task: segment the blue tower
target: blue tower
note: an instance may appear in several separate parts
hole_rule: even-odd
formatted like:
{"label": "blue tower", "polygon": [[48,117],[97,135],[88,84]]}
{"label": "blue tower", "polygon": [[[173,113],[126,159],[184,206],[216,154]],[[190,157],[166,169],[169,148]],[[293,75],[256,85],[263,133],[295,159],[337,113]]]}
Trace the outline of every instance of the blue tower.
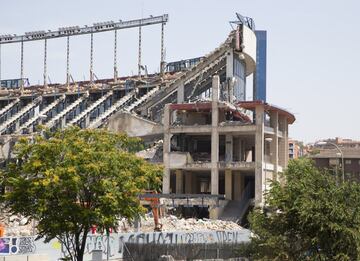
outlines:
{"label": "blue tower", "polygon": [[255,32],[257,40],[256,63],[256,71],[254,75],[253,94],[253,100],[261,100],[265,102],[266,100],[266,78],[267,56],[267,32],[263,30],[256,30]]}

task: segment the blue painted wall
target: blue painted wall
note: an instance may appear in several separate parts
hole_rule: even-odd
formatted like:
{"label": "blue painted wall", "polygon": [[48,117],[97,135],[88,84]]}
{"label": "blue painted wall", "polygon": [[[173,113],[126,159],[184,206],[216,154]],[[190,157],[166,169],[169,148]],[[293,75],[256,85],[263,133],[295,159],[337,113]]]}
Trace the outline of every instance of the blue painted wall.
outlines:
{"label": "blue painted wall", "polygon": [[266,84],[267,50],[267,32],[262,30],[257,30],[255,32],[257,39],[257,53],[256,72],[254,76],[254,81],[253,100],[259,100],[266,101]]}

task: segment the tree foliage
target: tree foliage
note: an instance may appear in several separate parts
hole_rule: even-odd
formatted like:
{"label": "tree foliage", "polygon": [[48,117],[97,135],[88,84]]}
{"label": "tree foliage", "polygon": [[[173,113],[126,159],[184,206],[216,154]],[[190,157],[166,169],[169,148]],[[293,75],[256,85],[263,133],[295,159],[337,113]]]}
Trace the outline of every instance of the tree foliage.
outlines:
{"label": "tree foliage", "polygon": [[267,196],[267,210],[256,209],[249,216],[251,228],[255,235],[245,252],[255,260],[360,260],[360,187],[358,183],[348,181],[337,185],[336,177],[315,168],[312,161],[308,159],[292,160],[284,174],[285,181],[283,185],[276,181],[272,183],[272,187]]}
{"label": "tree foliage", "polygon": [[11,187],[10,191],[3,196],[7,205],[14,214],[19,214],[37,220],[38,238],[44,238],[46,242],[56,238],[62,242],[67,249],[72,260],[82,260],[88,232],[93,225],[105,231],[112,229],[116,231],[119,216],[132,220],[140,215],[143,210],[139,202],[138,194],[147,189],[160,189],[162,171],[160,166],[153,165],[135,156],[134,152],[142,148],[140,140],[128,137],[124,134],[114,134],[101,130],[81,130],[77,128],[70,128],[65,130],[36,136],[32,139],[21,138],[15,147],[15,161],[9,164],[8,169],[3,175],[5,185]]}

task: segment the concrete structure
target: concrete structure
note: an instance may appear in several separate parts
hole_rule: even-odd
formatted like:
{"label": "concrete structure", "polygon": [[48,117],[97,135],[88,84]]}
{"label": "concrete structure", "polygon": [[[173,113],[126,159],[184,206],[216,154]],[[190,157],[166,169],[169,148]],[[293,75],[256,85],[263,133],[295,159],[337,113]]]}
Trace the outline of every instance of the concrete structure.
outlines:
{"label": "concrete structure", "polygon": [[[11,157],[11,147],[18,136],[31,135],[39,123],[45,124],[49,129],[66,128],[75,124],[83,128],[92,128],[107,127],[110,131],[122,132],[141,137],[149,144],[156,142],[156,149],[151,151],[151,157],[144,152],[144,157],[152,161],[164,164],[163,193],[179,195],[180,200],[172,199],[173,204],[184,205],[184,211],[196,208],[196,215],[207,217],[239,220],[253,202],[257,206],[264,205],[264,192],[269,189],[268,179],[273,179],[286,167],[288,160],[288,124],[292,124],[295,119],[291,113],[262,101],[246,101],[246,79],[253,76],[256,70],[258,48],[253,19],[240,16],[235,28],[219,47],[205,56],[171,63],[167,69],[151,75],[146,73],[131,77],[114,77],[114,79],[96,80],[62,84],[43,84],[46,86],[32,86],[20,89],[3,89],[0,93],[0,132],[2,140],[2,158]],[[187,195],[194,195],[198,197],[191,202]],[[213,200],[224,196],[226,200]],[[204,199],[208,195],[212,196],[209,201]],[[163,139],[162,148],[158,140]]]}
{"label": "concrete structure", "polygon": [[[206,102],[175,104],[166,104],[164,115],[164,168],[165,166],[163,189],[163,193],[209,193],[213,195],[226,194],[227,205],[237,203],[238,217],[242,214],[251,199],[255,197],[255,205],[262,205],[264,201],[263,193],[268,187],[266,180],[276,178],[276,173],[286,167],[288,159],[288,124],[294,123],[294,116],[283,110],[260,101],[250,102],[229,103],[219,100],[220,85],[218,76],[214,76],[212,90],[212,102]],[[221,216],[223,211],[219,208],[209,214],[214,218]],[[253,117],[249,117],[240,110],[245,109],[252,113]],[[263,120],[269,117],[269,121]]]}

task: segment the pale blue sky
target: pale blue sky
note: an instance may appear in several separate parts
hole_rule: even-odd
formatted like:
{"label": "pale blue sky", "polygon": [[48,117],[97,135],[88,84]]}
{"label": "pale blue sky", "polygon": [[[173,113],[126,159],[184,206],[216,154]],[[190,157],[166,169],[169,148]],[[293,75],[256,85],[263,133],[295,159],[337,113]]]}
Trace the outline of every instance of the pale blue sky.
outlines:
{"label": "pale blue sky", "polygon": [[[166,26],[165,40],[167,61],[204,55],[215,48],[225,39],[231,28],[228,21],[234,19],[235,11],[254,18],[257,28],[268,30],[268,101],[289,110],[295,114],[297,120],[290,130],[290,136],[307,142],[322,138],[339,136],[360,139],[360,77],[360,67],[358,63],[360,59],[360,2],[356,0],[335,1],[331,0],[247,0],[184,0],[180,1],[162,0],[147,1],[143,0],[104,0],[100,1],[90,0],[0,0],[0,34],[13,33],[19,34],[29,31],[55,29],[66,26],[91,24],[95,22],[133,19],[143,16],[169,14],[169,22]],[[136,72],[137,56],[137,30],[119,31],[119,48],[118,59],[120,75],[126,75]],[[95,72],[99,78],[111,77],[113,72],[113,60],[112,56],[113,34],[95,35]],[[80,36],[71,40],[71,72],[76,80],[88,78],[89,64],[89,36]],[[152,26],[143,29],[143,63],[147,65],[150,72],[158,70],[160,55],[160,26]],[[49,55],[48,70],[52,82],[65,82],[65,38],[48,42]],[[32,84],[42,80],[42,56],[43,42],[34,42],[25,44],[25,76],[29,78]],[[20,73],[20,45],[7,45],[2,48],[2,78],[18,78]]]}

